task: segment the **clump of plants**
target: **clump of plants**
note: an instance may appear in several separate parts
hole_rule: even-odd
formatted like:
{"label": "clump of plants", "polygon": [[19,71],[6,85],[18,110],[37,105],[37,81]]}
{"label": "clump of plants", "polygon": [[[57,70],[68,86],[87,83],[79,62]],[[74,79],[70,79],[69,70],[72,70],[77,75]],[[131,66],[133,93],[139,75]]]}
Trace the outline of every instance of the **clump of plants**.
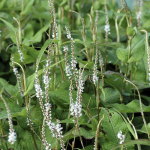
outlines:
{"label": "clump of plants", "polygon": [[148,92],[150,84],[150,61],[149,38],[149,26],[150,2],[147,0],[138,0],[129,2],[124,0],[117,1],[113,0],[92,1],[88,0],[84,2],[77,0],[67,1],[55,0],[2,0],[0,3],[0,65],[0,132],[0,149],[13,150],[25,150],[29,149],[44,150],[58,149],[67,150],[79,149],[86,150],[128,150],[149,150],[150,144],[150,120],[149,116],[150,108],[150,96]]}

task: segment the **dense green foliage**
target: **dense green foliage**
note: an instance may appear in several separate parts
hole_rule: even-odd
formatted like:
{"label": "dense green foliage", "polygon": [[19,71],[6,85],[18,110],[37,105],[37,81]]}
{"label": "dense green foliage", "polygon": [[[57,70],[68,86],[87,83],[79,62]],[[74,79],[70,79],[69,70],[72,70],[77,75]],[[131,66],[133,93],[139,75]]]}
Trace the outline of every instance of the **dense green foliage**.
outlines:
{"label": "dense green foliage", "polygon": [[[49,58],[52,61],[50,66],[45,67],[50,70],[49,78],[51,78],[48,90],[49,100],[51,104],[52,120],[56,125],[58,118],[62,127],[64,144],[66,149],[81,149],[90,150],[96,147],[102,150],[126,150],[150,150],[150,94],[148,93],[150,89],[150,60],[148,40],[150,30],[149,26],[150,4],[149,0],[143,0],[142,19],[138,22],[137,17],[140,0],[134,0],[133,5],[124,1],[124,6],[122,6],[121,1],[107,0],[105,5],[105,0],[87,0],[83,1],[77,0],[55,0],[55,12],[52,16],[47,0],[1,0],[0,5],[0,101],[0,149],[4,150],[8,149],[21,150],[44,150],[45,148],[40,139],[42,139],[42,125],[44,119],[39,100],[36,96],[35,86],[36,70],[38,71],[38,75],[39,83],[44,94],[45,86],[44,88],[43,77],[45,71],[43,67]],[[66,74],[65,52],[63,50],[64,46],[68,45],[67,59],[71,66],[72,56],[72,45],[73,43],[74,56],[77,61],[76,71],[83,70],[82,80],[84,81],[84,89],[81,97],[82,112],[82,116],[78,118],[77,124],[73,121],[74,117],[70,113],[70,84],[72,84],[72,97],[75,102],[78,92],[78,86],[76,86],[76,77],[73,68],[71,71],[73,75],[70,80]],[[61,149],[61,145],[59,140],[53,136],[47,125],[45,123],[45,135],[47,142],[51,144],[51,149]],[[13,145],[8,142],[9,128],[8,112],[5,105],[4,100],[6,101],[12,118],[13,127],[17,135],[17,139]],[[17,68],[21,78],[21,87],[23,90],[23,96],[20,95],[17,79],[13,71],[13,65]],[[31,98],[29,117],[33,124],[34,132],[27,124],[27,107]],[[58,33],[58,38],[53,38],[55,25],[54,21],[55,13]],[[120,130],[125,137],[123,143],[119,145],[120,141],[117,135]],[[74,43],[66,37],[67,33],[65,26],[69,28]],[[110,23],[110,35],[108,32],[108,39],[104,28],[107,23]],[[24,58],[24,62],[21,62],[18,50],[19,45]],[[97,72],[98,80],[93,84],[93,72]],[[42,101],[45,105],[45,96]],[[48,49],[51,49],[49,55]],[[109,22],[107,22],[107,14]],[[13,56],[13,61],[10,60]],[[106,6],[108,13],[106,13]],[[97,67],[95,71],[95,64]],[[83,142],[82,146],[81,137]]]}

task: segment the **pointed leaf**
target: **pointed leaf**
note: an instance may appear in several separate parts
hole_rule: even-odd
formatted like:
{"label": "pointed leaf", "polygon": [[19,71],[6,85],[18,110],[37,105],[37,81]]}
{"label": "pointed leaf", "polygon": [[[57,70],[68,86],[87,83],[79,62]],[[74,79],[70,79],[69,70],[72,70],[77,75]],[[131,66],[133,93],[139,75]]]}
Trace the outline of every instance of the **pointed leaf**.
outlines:
{"label": "pointed leaf", "polygon": [[139,61],[144,55],[145,51],[145,43],[144,42],[145,36],[138,35],[140,36],[135,36],[132,42],[131,51],[131,55],[128,61],[128,63],[135,62]]}
{"label": "pointed leaf", "polygon": [[15,32],[15,28],[12,24],[5,20],[1,18],[0,19],[0,20],[4,22],[7,27],[8,27],[11,38],[11,39],[15,44],[16,42],[16,37]]}
{"label": "pointed leaf", "polygon": [[127,63],[128,59],[129,49],[118,48],[117,51],[117,57],[122,61]]}
{"label": "pointed leaf", "polygon": [[138,140],[134,140],[127,142],[126,142],[115,147],[110,150],[114,150],[120,147],[129,145],[133,145],[137,144],[150,146],[150,140],[142,139]]}

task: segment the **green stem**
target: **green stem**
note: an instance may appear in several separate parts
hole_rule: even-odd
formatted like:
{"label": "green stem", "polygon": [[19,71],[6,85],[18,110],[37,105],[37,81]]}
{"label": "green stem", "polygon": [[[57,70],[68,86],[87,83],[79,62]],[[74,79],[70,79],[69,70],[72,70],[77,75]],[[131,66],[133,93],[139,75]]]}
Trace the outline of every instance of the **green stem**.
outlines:
{"label": "green stem", "polygon": [[[56,66],[54,66],[53,69],[53,90],[55,90],[55,82],[56,84],[55,80],[56,82],[56,77],[55,73],[56,69]],[[55,64],[55,58],[53,58],[53,64]],[[55,57],[55,53],[54,51],[54,55]]]}
{"label": "green stem", "polygon": [[[4,135],[4,131],[2,125],[2,121],[0,119],[0,123],[1,133],[3,137]],[[2,137],[3,142],[4,142],[7,149],[8,150],[8,148],[7,143],[5,143],[3,138]]]}
{"label": "green stem", "polygon": [[135,87],[138,93],[140,105],[141,113],[142,117],[145,127],[146,131],[148,135],[148,139],[150,139],[150,138],[149,129],[148,131],[147,125],[144,114],[142,104],[142,102],[139,90],[138,89],[135,85],[135,83],[134,85],[131,81],[124,79],[124,80],[128,82]]}
{"label": "green stem", "polygon": [[[132,37],[129,37],[129,48],[128,59],[128,61],[131,55],[131,47],[132,41]],[[128,70],[129,64],[128,62],[126,68],[126,72],[125,76],[128,77]],[[132,72],[133,67],[132,69],[132,63],[131,65],[131,72],[130,79],[132,79],[132,74],[133,70]],[[125,81],[124,83],[124,90],[125,88]]]}
{"label": "green stem", "polygon": [[24,0],[22,0],[22,13],[24,10]]}
{"label": "green stem", "polygon": [[117,36],[117,42],[120,42],[119,30],[117,22],[118,18],[118,16],[116,16],[115,23],[116,30]]}
{"label": "green stem", "polygon": [[[59,64],[59,65],[61,73],[61,74],[63,81],[65,81],[65,77],[62,66],[61,62]],[[61,56],[60,58],[59,50],[58,53],[59,61],[62,61],[61,60]],[[56,46],[56,49],[58,49],[58,46]]]}
{"label": "green stem", "polygon": [[131,70],[130,79],[132,82],[132,78],[133,68],[133,63],[131,61]]}
{"label": "green stem", "polygon": [[38,150],[38,148],[33,134],[33,131],[31,129],[31,133],[34,144],[36,150]]}

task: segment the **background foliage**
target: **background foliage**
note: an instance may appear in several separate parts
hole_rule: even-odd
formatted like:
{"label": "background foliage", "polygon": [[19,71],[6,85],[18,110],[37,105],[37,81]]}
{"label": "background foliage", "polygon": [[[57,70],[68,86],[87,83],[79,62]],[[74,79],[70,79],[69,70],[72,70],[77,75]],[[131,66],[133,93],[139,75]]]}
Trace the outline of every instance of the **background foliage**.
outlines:
{"label": "background foliage", "polygon": [[[139,10],[139,0],[127,2],[127,6],[130,10],[132,14],[132,25],[129,27],[126,20],[126,15],[124,9],[119,13],[116,12],[122,8],[121,1],[107,0],[107,5],[110,28],[110,33],[108,36],[108,41],[105,40],[105,32],[104,28],[106,23],[105,8],[105,0],[88,0],[84,1],[76,0],[59,0],[55,1],[56,20],[58,27],[58,39],[52,39],[53,20],[49,10],[48,0],[1,0],[0,3],[0,68],[0,87],[1,91],[5,87],[4,93],[0,93],[6,101],[11,113],[14,128],[17,134],[17,140],[12,146],[8,141],[9,128],[7,111],[2,100],[0,98],[0,126],[1,130],[0,141],[0,149],[12,149],[16,150],[39,149],[46,149],[36,135],[41,136],[43,116],[38,99],[35,96],[34,82],[35,78],[36,62],[38,60],[39,67],[38,75],[42,89],[44,90],[44,86],[42,78],[44,72],[43,67],[46,63],[47,57],[48,45],[52,46],[52,53],[50,57],[52,64],[47,68],[51,68],[50,80],[50,87],[48,92],[52,106],[52,119],[55,123],[58,118],[63,128],[63,139],[65,143],[66,149],[84,149],[80,142],[80,135],[73,120],[73,118],[70,114],[70,102],[69,91],[70,81],[65,74],[65,61],[63,47],[68,44],[68,61],[71,62],[71,43],[66,37],[65,25],[69,28],[74,42],[74,55],[77,60],[76,70],[85,67],[82,79],[85,82],[82,97],[82,114],[78,122],[85,150],[92,150],[95,144],[95,138],[98,138],[98,149],[106,150],[115,149],[127,149],[132,150],[136,149],[140,150],[139,146],[144,150],[150,150],[150,143],[148,135],[150,134],[150,119],[149,114],[150,110],[149,79],[149,71],[147,50],[146,43],[146,35],[139,30],[146,30],[149,36],[150,29],[149,26],[150,2],[147,0],[143,0],[143,7],[141,23],[140,27],[137,26],[137,14]],[[12,63],[10,58],[14,56],[14,61],[20,64],[23,68],[25,72],[27,86],[23,97],[21,97],[18,88],[16,77],[13,71]],[[92,80],[94,68],[96,49],[98,44],[98,53],[100,50],[104,63],[103,71],[101,72],[100,64],[98,59],[97,67],[99,79],[95,86]],[[45,136],[52,149],[56,148],[61,149],[60,145],[57,139],[52,136],[49,128],[45,125]],[[30,119],[32,120],[34,129],[36,133],[34,135],[27,124],[26,99],[32,96],[30,108]],[[16,36],[18,36],[24,58],[24,63],[20,62],[20,57],[17,45]],[[98,9],[97,36],[97,45],[94,37],[93,30],[95,25],[96,11]],[[146,126],[144,125],[141,110],[139,95],[133,84],[136,86],[140,93],[144,115],[146,122]],[[125,136],[125,140],[123,144],[119,145],[120,140],[116,137],[120,130]],[[118,16],[119,41],[117,41],[118,37],[115,22],[116,16]],[[77,93],[77,89],[75,87],[72,92],[73,98],[75,101]],[[14,17],[19,21],[21,29],[21,36],[19,33],[19,27]],[[23,75],[21,68],[16,64],[22,79]],[[86,26],[82,25],[82,17]],[[104,78],[104,86],[102,82],[102,75]],[[82,36],[85,31],[86,39]],[[130,12],[127,12],[127,16],[130,17]],[[57,44],[57,51],[55,48],[54,44]],[[76,145],[71,145],[74,140]],[[101,125],[97,125],[101,119]],[[75,77],[72,77],[73,82]],[[89,55],[88,59],[87,50]]]}

